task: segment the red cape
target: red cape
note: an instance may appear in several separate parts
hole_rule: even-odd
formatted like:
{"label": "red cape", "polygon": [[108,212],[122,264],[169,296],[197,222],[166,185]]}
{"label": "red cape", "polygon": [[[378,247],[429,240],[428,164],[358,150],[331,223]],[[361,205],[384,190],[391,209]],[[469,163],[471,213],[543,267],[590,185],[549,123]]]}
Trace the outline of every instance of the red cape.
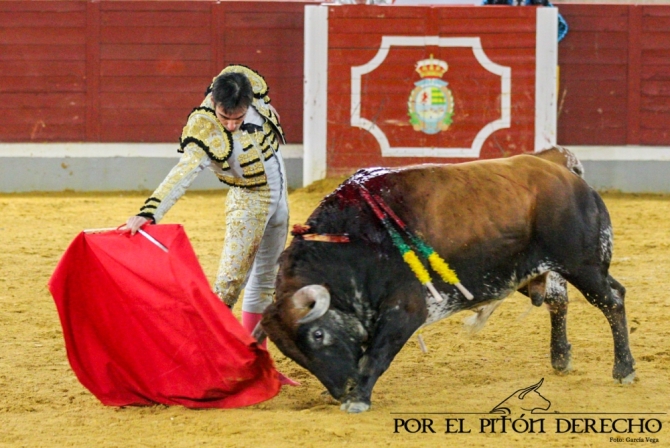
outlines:
{"label": "red cape", "polygon": [[116,406],[162,404],[201,408],[210,407],[227,408],[251,405],[274,397],[281,387],[269,353],[258,345],[211,289],[181,225],[151,225],[143,229],[168,248],[167,254],[143,236],[113,231],[78,235],[66,251],[49,282],[49,288],[57,306],[70,365],[81,383],[104,404]]}

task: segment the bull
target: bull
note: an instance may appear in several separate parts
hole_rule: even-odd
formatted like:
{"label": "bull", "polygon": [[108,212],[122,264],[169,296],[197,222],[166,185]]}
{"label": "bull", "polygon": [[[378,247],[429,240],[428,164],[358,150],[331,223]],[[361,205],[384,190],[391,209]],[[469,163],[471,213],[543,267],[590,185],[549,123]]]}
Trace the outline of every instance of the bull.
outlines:
{"label": "bull", "polygon": [[[570,151],[558,147],[539,153],[450,165],[431,164],[392,169],[381,168],[360,170],[322,200],[281,256],[274,303],[266,309],[256,336],[267,335],[284,354],[315,375],[346,412],[368,411],[374,385],[412,334],[419,328],[464,310],[475,310],[473,326],[481,325],[503,299],[518,290],[530,297],[534,305],[548,305],[551,325],[550,353],[553,369],[563,373],[571,370],[571,346],[567,338],[566,323],[568,299],[566,281],[576,287],[590,303],[602,311],[610,325],[614,343],[613,378],[622,383],[632,382],[635,374],[633,357],[630,350],[624,302],[625,288],[608,273],[613,247],[611,219],[602,198],[582,179],[583,167]],[[419,281],[398,250],[398,244],[363,197],[363,190],[378,195],[400,220],[447,261],[473,299],[469,299],[453,284],[433,275],[432,282],[440,297],[435,296]]]}

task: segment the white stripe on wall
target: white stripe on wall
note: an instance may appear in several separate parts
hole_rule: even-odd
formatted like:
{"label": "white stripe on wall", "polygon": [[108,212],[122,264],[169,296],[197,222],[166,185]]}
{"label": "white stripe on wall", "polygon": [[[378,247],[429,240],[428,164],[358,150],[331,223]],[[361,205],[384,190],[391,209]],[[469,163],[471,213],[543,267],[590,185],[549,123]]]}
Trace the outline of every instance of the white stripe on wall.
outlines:
{"label": "white stripe on wall", "polygon": [[327,98],[328,74],[328,6],[321,5],[317,6],[309,5],[305,7],[304,43],[304,85],[303,120],[303,143],[308,150],[304,152],[303,167],[303,184],[306,185],[326,177],[327,167],[327,113],[328,109]]}
{"label": "white stripe on wall", "polygon": [[628,146],[565,146],[569,149],[581,160],[602,161],[670,161],[670,147],[658,146],[636,146],[630,145]]}
{"label": "white stripe on wall", "polygon": [[535,87],[535,152],[556,145],[557,123],[557,77],[558,55],[557,43],[558,29],[558,17],[556,8],[548,7],[539,7],[536,12],[536,64]]}

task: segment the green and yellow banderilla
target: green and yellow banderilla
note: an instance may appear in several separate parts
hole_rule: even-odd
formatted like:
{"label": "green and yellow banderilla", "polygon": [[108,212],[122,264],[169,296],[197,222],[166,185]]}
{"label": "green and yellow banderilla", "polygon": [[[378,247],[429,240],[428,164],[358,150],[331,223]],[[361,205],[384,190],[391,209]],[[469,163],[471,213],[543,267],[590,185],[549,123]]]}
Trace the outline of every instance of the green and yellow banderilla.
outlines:
{"label": "green and yellow banderilla", "polygon": [[388,217],[402,230],[421,255],[427,259],[433,270],[439,274],[444,282],[454,285],[469,301],[475,297],[463,286],[455,272],[450,268],[448,264],[435,250],[416,235],[406,225],[385,202],[379,195],[373,195],[361,184],[361,192],[363,197],[383,224],[389,233],[394,244],[401,253],[404,260],[409,266],[422,284],[426,285],[439,303],[441,297],[434,288],[428,272],[420,261],[416,254],[404,241],[401,236],[393,227]]}

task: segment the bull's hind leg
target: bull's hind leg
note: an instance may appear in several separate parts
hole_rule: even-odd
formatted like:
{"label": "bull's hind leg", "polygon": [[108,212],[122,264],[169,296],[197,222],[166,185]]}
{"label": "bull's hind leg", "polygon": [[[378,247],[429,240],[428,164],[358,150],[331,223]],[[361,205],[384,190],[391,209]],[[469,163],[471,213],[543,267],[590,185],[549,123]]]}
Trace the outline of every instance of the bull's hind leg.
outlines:
{"label": "bull's hind leg", "polygon": [[544,301],[548,308],[550,313],[551,327],[551,360],[552,366],[558,373],[566,373],[572,370],[572,362],[571,345],[568,341],[567,334],[567,320],[568,304],[567,283],[565,279],[558,274],[553,272],[548,272],[545,278]]}
{"label": "bull's hind leg", "polygon": [[599,268],[582,268],[577,275],[568,277],[568,281],[578,289],[590,303],[601,310],[610,324],[614,343],[614,359],[613,376],[616,381],[623,383],[631,383],[635,377],[634,360],[630,350],[626,315],[624,302],[625,296],[625,288],[610,275],[604,276]]}

